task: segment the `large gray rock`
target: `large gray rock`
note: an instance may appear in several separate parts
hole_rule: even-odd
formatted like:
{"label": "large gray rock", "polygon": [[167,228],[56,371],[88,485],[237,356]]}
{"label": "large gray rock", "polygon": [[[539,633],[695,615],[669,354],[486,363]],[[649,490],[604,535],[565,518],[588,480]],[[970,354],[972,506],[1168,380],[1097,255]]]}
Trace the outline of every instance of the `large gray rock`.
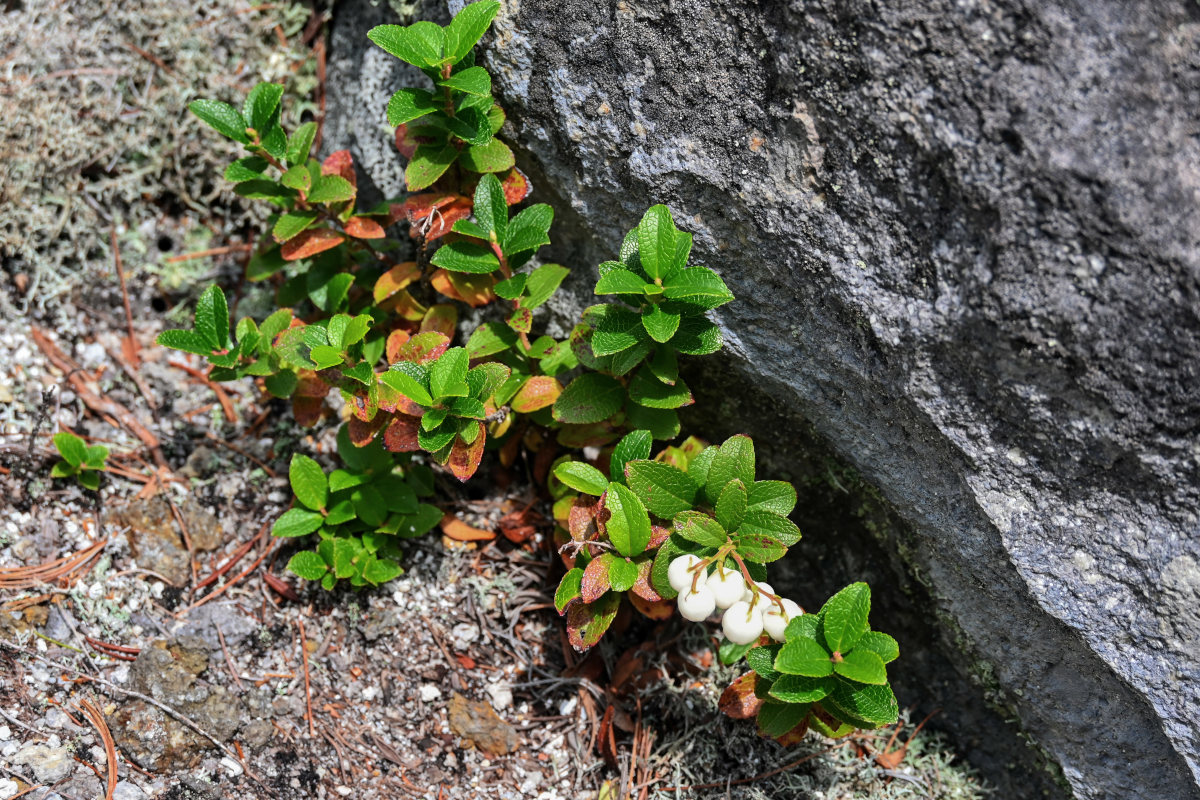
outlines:
{"label": "large gray rock", "polygon": [[[558,256],[583,269],[609,257],[648,204],[666,201],[696,238],[696,258],[721,272],[739,299],[720,311],[730,354],[698,389],[718,430],[747,429],[775,464],[843,486],[845,470],[810,451],[814,441],[854,468],[886,501],[870,513],[844,513],[853,553],[813,529],[819,568],[808,576],[817,587],[866,573],[909,597],[875,588],[879,626],[900,625],[905,661],[896,665],[901,700],[944,705],[946,724],[1008,797],[1056,792],[984,703],[1009,710],[1079,798],[1195,798],[1200,762],[1200,290],[1200,9],[1187,0],[1030,3],[1023,0],[922,0],[908,3],[718,0],[508,0],[484,54],[511,120],[506,133],[543,196],[559,207]],[[378,120],[403,71],[364,39],[365,29],[395,15],[364,0],[346,0],[334,27],[329,143],[353,147],[381,192],[399,192],[401,166]],[[721,402],[740,381],[757,387]],[[981,688],[963,690],[968,673]]]}

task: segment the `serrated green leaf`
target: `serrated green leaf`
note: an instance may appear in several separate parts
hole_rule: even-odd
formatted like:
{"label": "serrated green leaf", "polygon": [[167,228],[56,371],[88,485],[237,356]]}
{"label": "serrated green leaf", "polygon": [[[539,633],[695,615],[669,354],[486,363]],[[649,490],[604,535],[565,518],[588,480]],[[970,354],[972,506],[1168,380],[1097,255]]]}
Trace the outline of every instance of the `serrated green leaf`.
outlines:
{"label": "serrated green leaf", "polygon": [[774,667],[779,672],[790,675],[799,675],[818,678],[827,676],[833,673],[833,664],[830,653],[814,640],[806,637],[790,639],[782,646],[775,660]]}
{"label": "serrated green leaf", "polygon": [[502,185],[495,175],[485,175],[479,180],[474,195],[473,211],[478,224],[486,233],[494,235],[494,242],[503,242],[507,234],[508,226],[508,209]]}
{"label": "serrated green leaf", "polygon": [[717,307],[734,299],[733,295],[718,274],[705,267],[691,267],[680,271],[664,282],[663,289],[665,297],[672,299],[699,300],[704,308],[709,309]]}
{"label": "serrated green leaf", "polygon": [[109,452],[108,448],[102,445],[96,445],[87,446],[83,462],[88,468],[101,470],[105,468],[105,465]]}
{"label": "serrated green leaf", "polygon": [[528,273],[518,273],[509,278],[494,285],[493,290],[499,297],[509,300],[514,300],[521,296],[524,290],[526,281],[528,278]]}
{"label": "serrated green leaf", "polygon": [[640,316],[644,328],[651,338],[660,343],[665,343],[671,340],[680,326],[681,317],[679,313],[670,311],[662,305],[653,305]]}
{"label": "serrated green leaf", "polygon": [[717,502],[715,508],[716,518],[727,531],[738,531],[746,512],[747,493],[744,485],[739,479],[735,479],[726,484]]}
{"label": "serrated green leaf", "polygon": [[86,461],[87,455],[87,446],[81,438],[69,432],[59,432],[52,437],[54,445],[65,460],[73,467],[78,467]]}
{"label": "serrated green leaf", "polygon": [[567,268],[557,264],[545,264],[530,273],[525,288],[526,296],[522,301],[522,307],[529,309],[537,308],[548,300],[558,288],[569,272]]}
{"label": "serrated green leaf", "polygon": [[760,510],[747,510],[743,519],[739,526],[739,533],[749,535],[768,537],[787,547],[795,545],[801,537],[800,532],[796,525],[786,518],[774,513]]}
{"label": "serrated green leaf", "polygon": [[554,468],[554,475],[559,481],[575,490],[589,495],[600,496],[607,490],[609,482],[600,470],[586,463],[575,461],[566,461]]}
{"label": "serrated green leaf", "polygon": [[328,498],[328,484],[327,479],[320,466],[312,459],[302,454],[294,454],[289,467],[289,478],[291,486],[296,497],[302,504],[315,511],[325,508]]}
{"label": "serrated green leaf", "polygon": [[681,428],[680,422],[677,412],[673,410],[648,408],[631,401],[626,404],[626,422],[630,427],[649,429],[656,440],[670,440],[675,438],[679,435]]}
{"label": "serrated green leaf", "polygon": [[320,580],[328,571],[329,567],[324,560],[318,553],[311,551],[299,551],[292,556],[287,565],[287,569],[305,580],[314,581]]}
{"label": "serrated green leaf", "polygon": [[761,564],[773,562],[784,556],[787,551],[786,547],[771,537],[755,534],[744,533],[740,531],[733,536],[733,540],[738,552],[744,560]]}
{"label": "serrated green leaf", "polygon": [[690,355],[706,355],[718,351],[722,345],[722,337],[719,327],[701,315],[684,315],[681,319],[679,329],[672,338],[671,343],[679,352]]}
{"label": "serrated green leaf", "polygon": [[228,310],[225,297],[220,288],[214,284],[208,287],[198,299],[195,315],[195,331],[206,340],[213,350],[227,349],[229,342],[229,325]]}
{"label": "serrated green leaf", "polygon": [[362,575],[365,581],[373,585],[377,586],[392,580],[403,573],[403,569],[395,562],[390,559],[383,559],[370,556],[364,565]]}
{"label": "serrated green leaf", "polygon": [[261,145],[266,152],[276,159],[281,160],[285,158],[287,147],[287,137],[280,125],[276,124],[272,124],[265,133],[261,134]]}
{"label": "serrated green leaf", "polygon": [[467,5],[454,17],[446,28],[445,41],[445,56],[450,63],[456,63],[468,54],[487,29],[501,5],[495,0],[484,0]]}
{"label": "serrated green leaf", "polygon": [[491,77],[483,67],[475,66],[466,69],[452,75],[448,78],[439,81],[437,85],[474,95],[485,96],[491,94]]}
{"label": "serrated green leaf", "polygon": [[599,306],[592,314],[594,331],[591,342],[592,353],[597,357],[615,354],[632,347],[647,335],[641,324],[641,315],[633,311],[616,306]]}
{"label": "serrated green leaf", "polygon": [[708,547],[720,547],[726,544],[729,535],[716,520],[701,512],[688,510],[680,513],[674,517],[673,524],[676,531],[683,539]]}
{"label": "serrated green leaf", "polygon": [[598,295],[621,294],[643,295],[648,284],[639,276],[635,273],[614,262],[610,262],[618,267],[603,274],[595,286],[594,293]]}
{"label": "serrated green leaf", "polygon": [[554,601],[555,607],[560,615],[564,614],[569,603],[579,598],[581,594],[581,588],[583,569],[577,567],[568,571],[563,577],[555,593]]}
{"label": "serrated green leaf", "polygon": [[727,639],[722,639],[718,649],[718,657],[721,663],[726,666],[730,666],[738,661],[751,649],[756,645],[753,642],[741,645],[735,644]]}
{"label": "serrated green leaf", "polygon": [[637,564],[625,559],[616,558],[609,563],[609,580],[613,591],[622,592],[627,591],[632,588],[639,575],[639,568]]}
{"label": "serrated green leaf", "polygon": [[236,183],[252,180],[261,179],[268,163],[265,159],[259,156],[250,156],[233,161],[225,170],[224,179]]}
{"label": "serrated green leaf", "polygon": [[897,721],[899,708],[894,694],[889,686],[855,684],[837,678],[830,693],[822,702],[822,706],[837,717],[850,724],[869,729],[893,724]]}
{"label": "serrated green leaf", "polygon": [[472,274],[488,274],[499,269],[499,261],[492,250],[467,241],[454,241],[440,247],[431,259],[431,263],[450,271]]}
{"label": "serrated green leaf", "polygon": [[496,322],[489,322],[483,324],[473,332],[465,346],[472,360],[505,351],[518,342],[518,334],[506,325]]}
{"label": "serrated green leaf", "polygon": [[887,683],[886,669],[883,661],[879,655],[869,650],[857,648],[843,655],[841,661],[835,661],[834,666],[835,672],[844,677],[864,684],[883,685]]}
{"label": "serrated green leaf", "polygon": [[815,678],[798,675],[782,675],[774,681],[769,691],[771,697],[784,702],[793,703],[811,703],[816,702],[828,695],[832,687],[832,682],[826,678]]}
{"label": "serrated green leaf", "polygon": [[705,492],[710,502],[716,503],[727,482],[737,478],[746,486],[753,485],[755,468],[754,444],[750,437],[743,435],[736,435],[728,439],[717,449],[707,474]]}
{"label": "serrated green leaf", "polygon": [[93,471],[84,470],[78,473],[76,477],[80,485],[87,489],[98,490],[100,482],[99,474]]}
{"label": "serrated green leaf", "polygon": [[468,392],[466,381],[469,364],[469,356],[465,348],[456,347],[446,350],[432,365],[430,371],[430,389],[432,396],[436,399],[448,397],[465,397]]}
{"label": "serrated green leaf", "polygon": [[277,519],[272,528],[272,535],[278,537],[296,537],[310,534],[322,526],[324,517],[317,512],[299,508],[293,508],[286,511]]}
{"label": "serrated green leaf", "polygon": [[353,185],[343,177],[336,175],[323,175],[314,179],[313,184],[307,195],[307,201],[311,203],[322,203],[326,204],[351,200],[355,197],[356,191]]}
{"label": "serrated green leaf", "polygon": [[866,583],[858,582],[846,587],[830,598],[822,608],[822,627],[825,643],[832,651],[845,653],[853,649],[861,637],[868,629],[868,618],[870,607],[870,588]]}
{"label": "serrated green leaf", "polygon": [[895,639],[884,633],[873,631],[866,631],[854,646],[854,652],[862,650],[868,650],[878,655],[885,664],[895,660],[899,655],[899,647]]}
{"label": "serrated green leaf", "polygon": [[286,159],[289,166],[306,163],[314,141],[317,127],[315,122],[306,122],[299,126],[292,134],[288,141]]}
{"label": "serrated green leaf", "polygon": [[656,205],[648,209],[638,225],[638,252],[642,268],[652,280],[668,277],[672,271],[675,249],[676,228],[669,209],[664,205]]}
{"label": "serrated green leaf", "polygon": [[752,648],[746,655],[747,664],[762,678],[772,681],[778,680],[783,674],[774,669],[775,660],[782,646],[778,644],[771,644]]}
{"label": "serrated green leaf", "polygon": [[748,511],[764,511],[783,516],[787,516],[794,509],[797,499],[796,491],[790,483],[775,480],[755,481],[750,488],[748,499]]}
{"label": "serrated green leaf", "polygon": [[503,251],[509,256],[536,249],[551,242],[548,233],[553,221],[554,214],[552,207],[547,204],[540,203],[528,207],[514,216],[510,222],[503,243]]}
{"label": "serrated green leaf", "polygon": [[434,402],[428,386],[429,376],[427,367],[409,362],[400,362],[393,365],[390,370],[380,375],[380,380],[421,406],[431,406]]}
{"label": "serrated green leaf", "polygon": [[460,163],[467,169],[475,172],[486,173],[501,172],[512,168],[515,163],[515,158],[510,148],[498,139],[494,138],[485,145],[474,145],[469,147],[458,156]]}
{"label": "serrated green leaf", "polygon": [[639,459],[648,459],[652,444],[652,433],[648,430],[634,430],[624,436],[615,447],[610,459],[610,476],[612,481],[625,483],[625,466],[628,461]]}
{"label": "serrated green leaf", "polygon": [[406,186],[409,192],[416,192],[427,188],[436,182],[459,156],[459,151],[454,145],[448,144],[439,146],[422,144],[417,147],[405,171]]}
{"label": "serrated green leaf", "polygon": [[649,369],[641,368],[631,381],[629,387],[629,396],[637,403],[648,408],[674,409],[690,405],[694,402],[691,392],[683,381],[679,380],[673,385],[668,385],[659,381]]}
{"label": "serrated green leaf", "polygon": [[440,26],[426,21],[422,21],[410,26],[382,25],[371,29],[367,35],[370,40],[390,54],[416,67],[425,68],[440,66],[443,61],[443,52],[445,37],[443,30]]}
{"label": "serrated green leaf", "polygon": [[201,99],[194,101],[188,105],[189,110],[196,116],[223,135],[233,140],[244,144],[249,143],[250,139],[246,133],[247,124],[242,114],[229,104],[218,101]]}
{"label": "serrated green leaf", "polygon": [[774,738],[781,737],[799,725],[808,717],[811,704],[806,703],[800,704],[777,702],[765,702],[760,709],[757,718],[758,728],[764,736]]}
{"label": "serrated green leaf", "polygon": [[446,123],[448,130],[457,137],[471,145],[481,146],[487,144],[491,139],[490,123],[485,114],[477,109],[468,107],[462,109]]}
{"label": "serrated green leaf", "polygon": [[278,109],[283,92],[283,86],[278,84],[262,82],[257,84],[246,97],[243,110],[243,117],[248,126],[258,131],[260,135],[265,134],[277,117],[276,113]]}
{"label": "serrated green leaf", "polygon": [[386,112],[389,125],[395,127],[425,116],[438,110],[438,105],[431,93],[425,90],[413,88],[403,88],[393,94],[389,101]]}
{"label": "serrated green leaf", "polygon": [[618,381],[608,376],[597,373],[584,373],[573,380],[563,391],[553,405],[553,418],[560,422],[583,424],[601,422],[620,410],[624,400],[625,390]]}
{"label": "serrated green leaf", "polygon": [[697,455],[690,460],[687,466],[687,473],[701,488],[705,487],[712,464],[719,450],[719,446],[710,446],[705,448]]}
{"label": "serrated green leaf", "polygon": [[645,460],[634,460],[625,464],[625,474],[628,484],[644,503],[652,514],[665,519],[671,519],[678,513],[693,509],[699,489],[688,474],[670,465],[661,462]]}
{"label": "serrated green leaf", "polygon": [[634,557],[644,552],[651,535],[651,524],[647,511],[635,494],[628,487],[618,483],[610,483],[604,500],[605,508],[612,514],[607,524],[607,531],[610,541],[619,553],[627,557]]}
{"label": "serrated green leaf", "polygon": [[272,233],[277,242],[285,242],[299,234],[308,228],[316,221],[318,214],[314,211],[295,211],[282,214],[277,221]]}

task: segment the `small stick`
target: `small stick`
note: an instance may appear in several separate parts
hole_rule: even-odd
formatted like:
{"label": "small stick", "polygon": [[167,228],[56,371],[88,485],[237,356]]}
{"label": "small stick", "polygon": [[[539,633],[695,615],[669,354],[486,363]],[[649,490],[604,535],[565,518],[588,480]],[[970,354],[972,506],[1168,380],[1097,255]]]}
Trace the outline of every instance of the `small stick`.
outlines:
{"label": "small stick", "polygon": [[[181,616],[188,611],[205,604],[219,596],[257,568],[271,551],[271,547],[269,544],[260,555],[248,568],[217,588],[211,593],[179,612],[175,616]],[[259,536],[266,532],[267,526],[265,522],[263,528],[260,532]]]}
{"label": "small stick", "polygon": [[107,779],[104,800],[112,800],[118,780],[117,765],[117,755],[114,740],[101,711],[85,698],[81,703],[81,709],[95,728],[104,744],[106,757]]}
{"label": "small stick", "polygon": [[299,630],[304,675],[307,715],[310,737],[315,735],[313,712],[312,713],[311,690],[308,660],[307,642],[304,629],[303,621],[299,618],[297,622]]}
{"label": "small stick", "polygon": [[[135,335],[133,319],[124,270],[115,228],[111,228],[110,233],[110,238],[116,270],[119,281],[128,333],[129,349],[129,355],[132,366],[136,367],[139,360],[139,348]],[[139,389],[143,388],[139,383]]]}
{"label": "small stick", "polygon": [[191,575],[191,580],[192,592],[194,593],[198,578],[194,546],[190,536],[190,533],[181,513],[176,505],[168,496],[164,494],[164,498],[167,502],[171,510],[174,517],[179,525],[184,543],[189,556],[189,564]]}
{"label": "small stick", "polygon": [[244,691],[244,687],[236,671],[229,651],[227,647],[223,633],[219,625],[214,622],[214,626],[216,627],[220,644],[226,659],[228,669],[239,691]]}
{"label": "small stick", "polygon": [[223,255],[232,253],[249,251],[254,245],[247,243],[213,248],[175,256],[165,259],[166,263],[172,264],[190,260],[212,256]]}

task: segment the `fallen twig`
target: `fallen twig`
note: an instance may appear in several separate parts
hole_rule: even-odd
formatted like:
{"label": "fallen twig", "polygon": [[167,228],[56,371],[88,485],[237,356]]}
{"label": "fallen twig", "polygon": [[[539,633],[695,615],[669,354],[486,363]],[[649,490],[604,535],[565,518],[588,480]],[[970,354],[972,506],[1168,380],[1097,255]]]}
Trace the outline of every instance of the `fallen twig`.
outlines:
{"label": "fallen twig", "polygon": [[170,257],[165,259],[166,263],[172,264],[195,259],[207,257],[247,251],[254,245],[247,243],[213,248]]}
{"label": "fallen twig", "polygon": [[297,622],[299,630],[300,641],[304,675],[307,716],[310,736],[315,735],[314,722],[312,709],[310,676],[309,672],[307,642],[304,629],[303,621],[298,618]]}
{"label": "fallen twig", "polygon": [[115,267],[119,281],[128,333],[126,341],[127,345],[122,348],[131,366],[136,367],[140,360],[139,349],[134,329],[133,319],[119,245],[115,228],[110,230],[110,238]]}
{"label": "fallen twig", "polygon": [[116,751],[115,742],[101,712],[89,700],[83,699],[80,705],[82,711],[96,729],[105,746],[107,779],[104,800],[112,800],[118,780]]}
{"label": "fallen twig", "polygon": [[34,566],[7,568],[0,569],[0,589],[14,589],[18,590],[29,589],[39,585],[61,580],[65,581],[68,586],[82,573],[83,569],[103,548],[108,540],[105,538],[72,555]]}

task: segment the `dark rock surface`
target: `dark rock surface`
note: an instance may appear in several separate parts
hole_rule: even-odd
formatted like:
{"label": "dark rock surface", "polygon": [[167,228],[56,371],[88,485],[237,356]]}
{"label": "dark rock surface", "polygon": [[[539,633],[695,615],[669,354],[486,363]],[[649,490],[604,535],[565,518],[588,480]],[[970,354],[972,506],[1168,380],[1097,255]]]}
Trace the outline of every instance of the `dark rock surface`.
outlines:
{"label": "dark rock surface", "polygon": [[[933,0],[902,4],[825,2],[508,0],[484,54],[511,120],[505,131],[543,199],[557,208],[556,256],[586,277],[651,203],[667,202],[696,237],[695,257],[723,274],[739,300],[720,311],[729,347],[698,391],[708,431],[754,433],[763,456],[813,482],[814,505],[837,496],[847,464],[883,497],[846,485],[857,506],[840,538],[811,525],[805,551],[822,569],[812,580],[822,588],[864,574],[877,580],[875,620],[898,630],[910,671],[896,681],[903,700],[945,705],[944,721],[1007,797],[1056,791],[982,702],[1008,708],[1080,798],[1200,798],[1200,611],[1200,6],[1189,2]],[[333,30],[327,147],[350,146],[380,191],[398,194],[402,167],[381,124],[386,99],[402,78],[399,63],[367,44],[365,30],[395,15],[364,0],[346,0]],[[724,400],[724,388],[748,380],[758,388]],[[968,673],[982,688],[963,690]]]}

